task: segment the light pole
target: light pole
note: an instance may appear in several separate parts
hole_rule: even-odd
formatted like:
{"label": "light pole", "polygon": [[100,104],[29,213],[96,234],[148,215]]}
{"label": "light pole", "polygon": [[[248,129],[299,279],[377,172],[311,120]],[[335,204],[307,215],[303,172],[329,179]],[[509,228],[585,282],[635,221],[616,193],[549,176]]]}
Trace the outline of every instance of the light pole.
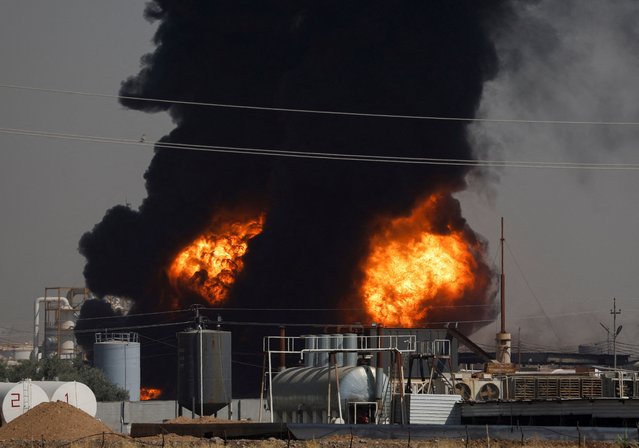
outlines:
{"label": "light pole", "polygon": [[614,331],[613,338],[613,366],[616,371],[617,367],[616,341],[617,337],[622,330],[622,326],[616,327],[616,318],[618,314],[621,314],[621,309],[617,310],[616,305],[616,298],[613,298],[613,309],[609,311],[613,316],[613,327]]}

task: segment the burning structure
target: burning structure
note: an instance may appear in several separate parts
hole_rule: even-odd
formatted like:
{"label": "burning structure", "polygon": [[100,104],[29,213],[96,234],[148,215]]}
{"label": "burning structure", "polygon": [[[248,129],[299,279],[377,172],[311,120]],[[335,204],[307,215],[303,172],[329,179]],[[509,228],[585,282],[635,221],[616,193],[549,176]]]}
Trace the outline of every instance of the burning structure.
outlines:
{"label": "burning structure", "polygon": [[[79,243],[87,262],[84,271],[88,287],[98,296],[115,295],[134,300],[130,316],[121,319],[106,306],[85,306],[78,328],[104,328],[104,324],[145,326],[139,332],[155,341],[173,338],[177,327],[151,325],[181,322],[180,311],[195,303],[221,311],[226,324],[287,322],[319,325],[374,321],[389,326],[414,327],[441,321],[459,321],[468,331],[495,317],[493,271],[484,258],[486,243],[468,225],[453,194],[465,188],[469,165],[474,156],[466,137],[466,121],[411,118],[405,116],[471,118],[476,111],[484,82],[496,74],[497,62],[489,31],[508,13],[504,2],[448,1],[407,4],[286,1],[254,3],[156,0],[146,6],[146,18],[160,22],[154,39],[156,51],[143,57],[141,71],[121,84],[122,105],[146,112],[168,111],[177,127],[159,141],[145,177],[148,196],[138,210],[116,205]],[[142,385],[170,390],[172,372],[151,368],[149,363],[167,361],[166,347],[157,347],[158,352],[143,356]],[[260,358],[259,336],[252,347],[244,329],[234,332],[234,362],[255,364]],[[373,114],[398,114],[406,117],[384,118]],[[349,111],[350,115],[310,111]],[[140,318],[144,313],[171,312]]]}

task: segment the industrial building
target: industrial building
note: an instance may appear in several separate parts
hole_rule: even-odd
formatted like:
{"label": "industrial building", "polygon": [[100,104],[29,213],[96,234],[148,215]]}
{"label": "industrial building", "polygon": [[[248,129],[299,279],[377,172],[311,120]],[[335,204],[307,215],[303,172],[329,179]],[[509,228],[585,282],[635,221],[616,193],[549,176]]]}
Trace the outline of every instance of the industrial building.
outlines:
{"label": "industrial building", "polygon": [[[136,421],[152,423],[182,415],[198,416],[215,414],[223,418],[290,424],[497,424],[542,425],[565,424],[615,426],[639,423],[639,377],[637,372],[600,367],[611,363],[610,355],[590,351],[583,353],[511,353],[510,335],[504,331],[498,334],[495,353],[487,353],[455,328],[384,328],[380,326],[324,329],[322,333],[287,336],[283,328],[277,336],[265,336],[263,343],[264,359],[259,397],[235,400],[231,393],[233,381],[231,331],[208,330],[198,311],[190,329],[177,332],[177,392],[174,400],[141,401],[141,345],[136,332],[96,331],[93,347],[93,363],[113,382],[129,392],[129,402],[88,404],[90,413],[96,414],[117,430],[127,432]],[[73,335],[80,307],[93,296],[84,288],[47,288],[44,296],[35,300],[33,355],[37,357],[57,355],[69,359],[81,352]],[[33,401],[53,399],[56,388],[69,387],[63,384],[33,382],[4,385],[0,390],[5,398],[17,387]],[[499,356],[523,360],[520,365],[494,361]],[[620,366],[629,363],[628,354],[615,354]],[[82,386],[76,385],[75,394],[88,395]],[[114,303],[124,307],[127,303],[114,298]],[[77,407],[85,406],[78,397]]]}

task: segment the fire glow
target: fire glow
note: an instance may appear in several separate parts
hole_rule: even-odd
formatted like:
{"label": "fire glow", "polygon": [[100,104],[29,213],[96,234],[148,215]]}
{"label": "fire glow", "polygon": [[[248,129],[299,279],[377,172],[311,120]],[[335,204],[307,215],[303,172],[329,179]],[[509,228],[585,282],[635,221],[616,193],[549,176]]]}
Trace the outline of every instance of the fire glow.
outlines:
{"label": "fire glow", "polygon": [[198,237],[175,257],[168,271],[169,278],[173,287],[177,291],[185,289],[198,294],[212,304],[216,304],[223,301],[228,297],[229,291],[237,276],[243,270],[243,262],[242,258],[248,250],[249,241],[262,231],[264,219],[263,214],[253,218],[241,220],[237,219],[213,224],[209,229]]}
{"label": "fire glow", "polygon": [[147,387],[143,387],[141,388],[140,389],[140,399],[141,401],[145,401],[157,399],[161,396],[162,392],[162,390],[158,388]]}
{"label": "fire glow", "polygon": [[445,232],[435,230],[434,222],[438,217],[438,205],[442,197],[438,195],[433,195],[413,209],[409,216],[386,220],[379,231],[370,239],[370,252],[363,266],[364,277],[360,290],[367,311],[373,321],[388,326],[414,327],[424,321],[435,306],[450,306],[463,301],[467,292],[476,289],[476,279],[478,243],[467,242],[463,231],[454,229],[449,223],[445,227]]}

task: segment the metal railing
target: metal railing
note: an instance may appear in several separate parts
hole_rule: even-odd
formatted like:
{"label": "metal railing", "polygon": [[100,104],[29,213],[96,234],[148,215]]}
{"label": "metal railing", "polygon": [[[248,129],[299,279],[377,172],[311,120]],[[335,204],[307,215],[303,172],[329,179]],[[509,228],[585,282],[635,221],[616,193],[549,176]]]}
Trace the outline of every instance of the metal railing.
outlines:
{"label": "metal railing", "polygon": [[[263,350],[265,353],[280,354],[301,354],[315,352],[367,352],[396,351],[402,353],[415,353],[417,345],[415,335],[399,335],[355,336],[357,341],[356,348],[335,348],[336,343],[343,341],[344,334],[336,334],[334,335],[312,335],[295,337],[283,336],[268,336],[263,339]],[[313,338],[318,341],[323,338],[327,343],[328,347],[324,348],[306,348],[306,341]]]}
{"label": "metal railing", "polygon": [[106,342],[130,342],[134,343],[139,342],[139,337],[138,333],[127,332],[117,333],[107,332],[102,333],[95,333],[95,342],[99,343]]}

